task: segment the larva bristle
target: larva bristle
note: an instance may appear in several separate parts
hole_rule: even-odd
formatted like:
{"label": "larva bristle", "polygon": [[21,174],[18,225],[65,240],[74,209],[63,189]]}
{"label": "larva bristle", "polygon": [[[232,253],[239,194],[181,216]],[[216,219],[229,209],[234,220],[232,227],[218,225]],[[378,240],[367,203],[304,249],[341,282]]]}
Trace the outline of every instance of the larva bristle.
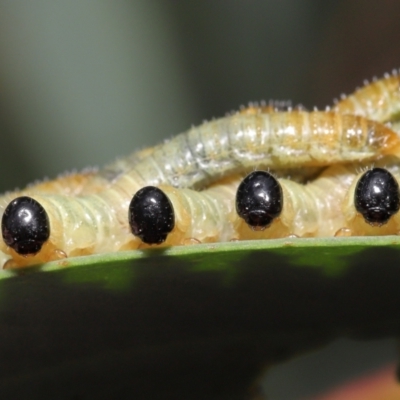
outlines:
{"label": "larva bristle", "polygon": [[307,108],[302,104],[297,104],[294,108],[294,110],[298,111],[307,112]]}
{"label": "larva bristle", "polygon": [[[399,176],[400,137],[390,129],[399,129],[396,119],[400,112],[400,87],[399,70],[395,70],[379,79],[375,77],[348,96],[342,93],[340,102],[335,98],[332,110],[328,105],[323,112],[314,107],[314,112],[308,112],[300,105],[293,107],[290,101],[271,100],[253,101],[228,114],[225,118],[204,120],[201,125],[168,140],[153,148],[144,149],[101,169],[89,168],[80,172],[71,171],[51,180],[36,181],[25,189],[7,193],[0,198],[0,209],[4,210],[13,197],[27,195],[42,199],[51,210],[53,221],[57,220],[57,232],[63,236],[61,242],[50,241],[43,252],[27,261],[23,257],[15,256],[21,265],[37,260],[48,260],[56,254],[81,255],[106,250],[111,231],[115,237],[122,238],[127,229],[122,213],[126,211],[120,203],[126,204],[133,192],[146,185],[166,185],[166,191],[176,198],[176,207],[182,214],[180,233],[173,233],[167,242],[173,246],[188,240],[201,241],[229,240],[233,238],[260,238],[259,234],[246,228],[236,233],[237,217],[231,213],[233,188],[246,173],[261,169],[266,170],[276,179],[281,181],[291,209],[287,208],[272,229],[261,234],[265,237],[333,235],[336,228],[363,234],[374,232],[392,232],[393,224],[399,229],[400,223],[391,222],[380,231],[361,224],[345,227],[345,219],[352,225],[355,213],[351,198],[354,194],[354,180],[356,176],[373,168],[386,168]],[[109,251],[140,246],[137,239],[117,239],[118,244]],[[200,221],[212,220],[214,214],[219,216],[214,222],[214,228]],[[191,190],[195,188],[205,189],[201,193]],[[206,231],[215,228],[214,233],[209,235]],[[116,212],[110,210],[115,207],[122,207]],[[81,233],[88,238],[81,240]],[[337,201],[346,197],[343,203]],[[291,179],[281,179],[282,175]]]}
{"label": "larva bristle", "polygon": [[342,113],[359,115],[379,122],[387,122],[397,118],[397,116],[400,112],[400,81],[397,74],[391,74],[386,73],[383,78],[378,80],[375,76],[370,83],[365,83],[363,87],[357,90],[346,98],[342,97],[338,103],[335,103],[334,110]]}

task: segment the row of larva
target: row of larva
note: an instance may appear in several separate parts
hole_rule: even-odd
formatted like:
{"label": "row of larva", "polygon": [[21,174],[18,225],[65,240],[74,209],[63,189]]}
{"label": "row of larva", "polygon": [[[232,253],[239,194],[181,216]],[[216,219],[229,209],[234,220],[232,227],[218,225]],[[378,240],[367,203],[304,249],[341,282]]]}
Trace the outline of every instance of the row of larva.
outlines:
{"label": "row of larva", "polygon": [[[174,204],[175,225],[164,244],[171,245],[197,241],[206,242],[248,238],[281,237],[286,235],[309,236],[331,235],[346,226],[340,222],[332,222],[331,229],[318,214],[323,211],[342,215],[340,201],[328,201],[327,191],[342,185],[355,177],[354,171],[345,178],[339,173],[337,163],[371,160],[390,154],[398,155],[400,141],[399,136],[387,127],[363,117],[373,116],[382,121],[395,121],[400,105],[398,98],[399,77],[394,75],[365,87],[336,105],[336,111],[355,112],[364,116],[347,115],[336,112],[310,112],[298,111],[276,112],[268,108],[252,108],[190,130],[161,145],[135,154],[124,161],[118,161],[99,172],[63,178],[61,194],[59,180],[33,186],[20,193],[11,193],[0,198],[1,210],[17,195],[28,195],[40,204],[48,216],[50,227],[49,237],[39,250],[21,256],[13,248],[2,245],[3,252],[12,256],[16,265],[30,264],[62,257],[140,247],[142,240],[131,236],[127,216],[131,196],[144,186],[167,184],[162,189]],[[285,200],[282,213],[269,228],[260,233],[249,229],[237,216],[232,203],[240,178],[231,175],[237,173],[242,175],[255,169],[274,169],[278,175],[297,167],[303,171],[304,167],[319,167],[332,165],[317,179],[304,186],[289,180],[281,180]],[[18,228],[4,230],[3,217],[3,235],[9,245],[18,234]],[[382,102],[390,111],[385,114],[372,114],[371,101],[380,106]],[[25,209],[22,218],[32,217],[31,212]],[[212,183],[226,177],[226,180],[207,188]],[[206,188],[201,193],[189,189]],[[340,221],[339,217],[333,217],[330,221]],[[325,180],[327,186],[318,187]],[[295,205],[290,212],[291,201]]]}
{"label": "row of larva", "polygon": [[[400,197],[398,184],[390,170],[400,179],[398,163],[391,166],[391,159],[384,159],[379,164],[383,163],[387,169],[377,167],[362,174],[357,173],[361,165],[337,165],[325,169],[320,176],[305,185],[286,179],[280,179],[265,171],[254,171],[244,179],[236,176],[200,192],[189,189],[178,189],[167,186],[147,186],[136,192],[128,207],[124,206],[125,194],[113,189],[108,190],[106,194],[71,197],[59,195],[38,195],[31,197],[20,197],[12,201],[3,215],[2,227],[4,240],[11,248],[17,263],[29,261],[23,256],[30,255],[29,262],[37,262],[71,256],[143,247],[142,243],[171,245],[199,242],[276,238],[290,236],[309,237],[357,234],[361,231],[368,234],[396,234],[400,229],[400,219],[395,215],[399,208]],[[110,207],[111,199],[118,209]],[[28,222],[21,225],[21,217]],[[385,225],[384,231],[379,231],[381,225]]]}

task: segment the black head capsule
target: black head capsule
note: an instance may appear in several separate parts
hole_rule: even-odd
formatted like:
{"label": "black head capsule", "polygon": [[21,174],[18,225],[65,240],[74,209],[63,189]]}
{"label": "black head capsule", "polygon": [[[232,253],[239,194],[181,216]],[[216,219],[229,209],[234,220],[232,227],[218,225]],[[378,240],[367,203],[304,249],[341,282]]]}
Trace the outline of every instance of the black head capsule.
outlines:
{"label": "black head capsule", "polygon": [[144,243],[151,244],[160,244],[166,240],[168,234],[173,230],[175,223],[174,209],[171,202],[165,193],[157,187],[148,186],[138,190],[133,197],[129,206],[129,223],[133,234],[141,239]]}
{"label": "black head capsule", "polygon": [[256,230],[262,230],[269,226],[275,218],[279,216],[283,207],[283,195],[281,186],[275,177],[269,173],[264,171],[256,171],[249,174],[240,184],[237,190],[236,197],[236,210],[239,216],[244,219],[249,226]]}
{"label": "black head capsule", "polygon": [[365,221],[371,225],[378,226],[385,224],[389,221],[390,217],[399,211],[400,203],[400,195],[399,186],[396,180],[390,172],[382,168],[374,168],[364,173],[360,178],[355,188],[354,203],[356,210],[363,215]]}
{"label": "black head capsule", "polygon": [[24,196],[15,199],[9,203],[4,212],[2,219],[2,234],[5,244],[15,250],[18,254],[23,255],[35,254],[39,252],[44,244],[48,239],[50,235],[50,225],[48,215],[40,203],[30,197]]}

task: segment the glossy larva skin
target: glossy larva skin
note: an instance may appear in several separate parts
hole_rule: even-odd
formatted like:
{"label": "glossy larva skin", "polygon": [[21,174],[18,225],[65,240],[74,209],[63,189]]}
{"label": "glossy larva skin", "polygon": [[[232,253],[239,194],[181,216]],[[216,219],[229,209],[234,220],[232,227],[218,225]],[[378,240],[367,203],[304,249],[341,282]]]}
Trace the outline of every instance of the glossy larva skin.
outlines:
{"label": "glossy larva skin", "polygon": [[[274,238],[295,235],[300,237],[323,236],[332,236],[342,225],[339,212],[340,206],[339,198],[344,198],[347,188],[345,183],[347,175],[339,173],[342,166],[329,167],[321,176],[307,185],[302,185],[287,179],[279,179],[284,197],[284,206],[281,214],[266,230],[256,232],[247,226],[237,214],[235,208],[235,193],[243,176],[232,176],[200,192],[189,189],[177,189],[170,186],[161,185],[160,189],[167,195],[173,206],[175,217],[175,227],[161,246],[178,245],[252,239]],[[47,210],[51,228],[50,238],[38,254],[24,257],[2,244],[0,249],[13,257],[13,266],[20,266],[80,255],[150,247],[131,234],[127,216],[127,212],[131,196],[127,193],[134,191],[116,186],[102,193],[86,196],[37,195],[31,196]],[[326,197],[328,187],[331,195]]]}
{"label": "glossy larva skin", "polygon": [[152,152],[129,172],[134,180],[149,185],[167,184],[176,187],[201,189],[222,178],[234,173],[246,173],[256,169],[272,169],[276,170],[312,166],[325,166],[336,163],[359,161],[376,157],[388,153],[399,147],[399,138],[393,131],[381,124],[359,117],[328,112],[311,112],[294,111],[288,112],[249,114],[239,113],[204,124],[176,137],[154,148]]}
{"label": "glossy larva skin", "polygon": [[[2,242],[0,247],[1,251],[12,256],[13,260],[11,267],[33,264],[68,257],[91,254],[149,247],[131,234],[128,219],[128,209],[132,194],[138,188],[134,185],[122,188],[115,184],[113,187],[99,194],[85,196],[33,195],[32,198],[41,204],[48,214],[51,230],[50,239],[43,246],[39,253],[25,257],[19,255]],[[240,181],[240,177],[232,177],[222,184],[213,186],[202,192],[186,189],[179,189],[161,185],[160,189],[169,197],[175,212],[175,227],[162,246],[179,245],[204,242],[226,241],[234,237],[233,228],[233,223],[230,218],[236,215],[232,213],[234,195],[236,188]]]}
{"label": "glossy larva skin", "polygon": [[383,79],[373,81],[372,83],[368,83],[363,87],[357,90],[352,94],[344,98],[336,104],[333,110],[343,114],[352,114],[362,116],[380,122],[392,122],[399,118],[400,108],[400,77],[395,70],[392,75],[386,74]]}
{"label": "glossy larva skin", "polygon": [[326,169],[316,178],[305,185],[286,179],[279,179],[283,194],[283,209],[281,215],[273,221],[269,227],[261,231],[255,231],[246,225],[243,219],[236,219],[235,226],[238,239],[244,240],[251,239],[264,239],[288,237],[294,235],[300,237],[323,237],[334,236],[336,232],[344,226],[344,219],[342,211],[342,205],[348,190],[356,176],[355,167],[343,165],[336,165]]}
{"label": "glossy larva skin", "polygon": [[[235,208],[235,194],[243,176],[232,176],[221,181],[200,192],[189,189],[179,189],[161,184],[160,189],[166,194],[172,203],[175,215],[175,227],[161,246],[182,245],[202,242],[206,243],[236,240],[279,238],[294,235],[300,237],[314,237],[333,236],[342,229],[351,227],[345,218],[353,205],[345,202],[360,169],[359,163],[351,165],[334,165],[324,170],[320,176],[305,185],[286,179],[279,179],[284,198],[282,213],[268,228],[262,231],[253,231],[237,214]],[[37,195],[31,196],[41,204],[48,213],[51,229],[50,239],[38,254],[26,257],[20,256],[3,244],[0,249],[13,257],[12,266],[21,266],[68,257],[97,253],[151,247],[142,243],[140,239],[131,235],[127,216],[127,212],[131,196],[128,192],[134,192],[134,184],[130,189],[119,187],[114,185],[112,189],[88,196]]]}
{"label": "glossy larva skin", "polygon": [[[52,227],[50,239],[36,256],[21,257],[2,243],[0,257],[4,260],[11,255],[15,266],[26,265],[71,256],[146,247],[141,241],[131,235],[126,217],[128,206],[133,194],[143,186],[155,185],[163,187],[177,210],[176,226],[163,245],[167,246],[201,242],[284,237],[291,235],[302,236],[333,236],[339,230],[347,230],[353,234],[370,234],[372,227],[361,224],[347,199],[352,197],[352,184],[363,160],[377,160],[388,154],[399,154],[400,140],[396,133],[378,122],[395,122],[399,107],[398,94],[398,76],[391,76],[363,88],[336,105],[336,112],[277,111],[270,107],[251,107],[230,116],[206,123],[153,148],[143,150],[108,165],[99,171],[65,176],[52,181],[38,183],[24,190],[0,196],[0,212],[14,197],[28,195],[40,202],[48,212]],[[262,232],[254,232],[235,214],[234,201],[236,188],[245,174],[256,169],[274,170],[277,177],[296,174],[299,181],[317,173],[327,166],[320,176],[303,186],[290,179],[280,179],[285,197],[284,208],[280,217]],[[372,235],[395,231],[387,225]],[[390,167],[399,171],[399,162],[395,160]],[[338,164],[357,162],[347,167]],[[205,189],[200,193],[189,189]],[[343,115],[348,113],[361,115]]]}

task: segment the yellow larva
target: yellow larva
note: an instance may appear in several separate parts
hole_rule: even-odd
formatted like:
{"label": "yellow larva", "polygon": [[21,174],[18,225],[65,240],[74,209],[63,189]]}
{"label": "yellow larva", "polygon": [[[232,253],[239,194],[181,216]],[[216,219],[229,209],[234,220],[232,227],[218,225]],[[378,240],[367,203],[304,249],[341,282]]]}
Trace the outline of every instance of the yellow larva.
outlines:
{"label": "yellow larva", "polygon": [[[286,174],[292,176],[299,173],[299,166],[304,176],[306,167],[320,167],[337,163],[358,161],[377,158],[385,154],[397,152],[400,146],[400,139],[393,131],[381,124],[358,117],[328,112],[270,112],[253,110],[245,111],[201,125],[158,146],[135,153],[125,159],[118,160],[102,169],[96,174],[89,175],[83,185],[70,179],[69,183],[54,181],[43,183],[49,187],[44,192],[53,192],[52,187],[56,186],[73,194],[89,194],[108,187],[119,180],[121,186],[127,175],[129,180],[136,183],[137,188],[147,185],[167,184],[179,188],[203,188],[220,179],[231,174],[249,172],[255,169],[274,169],[279,176]],[[35,192],[37,187],[27,188]]]}
{"label": "yellow larva", "polygon": [[[349,190],[355,179],[361,166],[357,165],[335,165],[325,169],[319,177],[305,185],[285,179],[279,180],[283,192],[284,204],[282,212],[272,223],[270,227],[262,231],[254,231],[237,215],[234,204],[235,193],[242,177],[233,175],[201,192],[188,189],[178,189],[168,186],[159,186],[172,202],[175,213],[175,226],[163,246],[197,243],[286,237],[292,235],[303,237],[333,236],[342,229],[352,229],[346,218],[349,210],[354,210],[352,203],[345,205],[346,193],[354,194],[354,190]],[[47,212],[51,228],[50,237],[36,255],[21,256],[3,243],[0,250],[13,257],[12,266],[27,265],[62,258],[96,253],[149,247],[142,243],[140,239],[131,235],[126,213],[131,197],[123,188],[116,186],[101,193],[85,196],[74,196],[40,194],[30,196],[42,205]],[[369,229],[367,225],[363,225],[364,229]]]}
{"label": "yellow larva", "polygon": [[400,116],[400,78],[398,71],[394,70],[392,75],[386,73],[383,79],[373,81],[372,83],[367,83],[361,88],[357,90],[352,94],[347,97],[345,97],[334,106],[333,110],[345,114],[350,114],[362,116],[380,122],[389,122],[398,120]]}
{"label": "yellow larva", "polygon": [[305,185],[285,179],[279,179],[279,183],[282,189],[283,199],[283,206],[281,214],[274,220],[269,227],[261,231],[256,231],[249,227],[244,220],[239,218],[235,218],[235,230],[238,239],[244,240],[251,239],[265,239],[291,236],[306,237],[319,237],[334,236],[336,232],[344,226],[344,216],[342,212],[342,205],[347,192],[355,177],[354,167],[345,165],[336,165],[327,168],[314,180]]}
{"label": "yellow larva", "polygon": [[[97,253],[139,248],[144,247],[140,239],[131,234],[127,216],[128,207],[133,193],[137,187],[133,184],[128,187],[122,188],[116,185],[104,192],[87,196],[39,195],[32,195],[31,198],[37,202],[46,210],[51,228],[50,237],[43,245],[37,254],[28,256],[20,255],[14,250],[2,243],[0,247],[3,252],[12,256],[13,260],[12,266],[28,265],[60,258]],[[232,224],[228,219],[232,206],[235,190],[240,178],[232,178],[229,182],[209,188],[202,192],[198,192],[188,189],[178,189],[168,186],[162,186],[163,191],[167,194],[173,204],[176,216],[175,228],[163,245],[174,245],[194,242],[211,242],[227,240],[233,236]]]}
{"label": "yellow larva", "polygon": [[[176,226],[163,245],[243,239],[295,236],[330,236],[345,226],[338,199],[343,199],[352,174],[335,164],[378,159],[387,154],[399,154],[400,139],[390,128],[363,117],[384,121],[394,121],[398,106],[396,76],[372,84],[335,106],[338,112],[272,111],[271,107],[252,107],[230,116],[204,124],[153,148],[142,151],[107,166],[97,173],[61,179],[34,186],[19,194],[30,196],[40,202],[50,216],[51,236],[36,255],[21,256],[3,244],[2,250],[11,255],[18,266],[62,257],[131,248],[143,247],[141,241],[130,234],[126,213],[132,194],[147,185],[168,185],[162,188],[171,199],[177,214]],[[232,200],[239,182],[234,173],[244,174],[255,169],[273,169],[280,176],[297,170],[300,177],[306,178],[306,168],[312,167],[319,168],[331,165],[320,177],[304,186],[283,178],[281,182],[286,201],[282,214],[263,232],[254,232],[236,215]],[[375,106],[382,103],[380,99],[384,99],[389,110],[386,114],[376,111]],[[0,211],[4,209],[13,193],[0,198]],[[200,193],[188,189],[209,188]],[[360,112],[361,116],[343,114]],[[222,178],[224,181],[208,187]]]}
{"label": "yellow larva", "polygon": [[359,117],[328,112],[309,112],[294,111],[290,112],[263,113],[247,115],[240,113],[208,123],[188,131],[153,149],[152,153],[141,162],[129,173],[133,179],[141,185],[151,185],[168,184],[175,187],[202,188],[230,174],[248,172],[255,168],[260,169],[271,168],[275,170],[313,166],[326,166],[334,163],[359,161],[375,158],[381,155],[397,151],[399,146],[399,138],[393,131],[381,124]]}
{"label": "yellow larva", "polygon": [[[324,171],[321,176],[308,184],[304,185],[285,179],[280,179],[284,198],[284,206],[281,214],[268,229],[256,232],[249,228],[236,213],[234,201],[236,190],[242,178],[238,176],[231,176],[201,192],[188,189],[177,189],[170,186],[160,186],[171,202],[175,211],[175,226],[162,246],[223,241],[285,237],[291,235],[302,237],[333,236],[344,224],[343,214],[339,212],[342,202],[355,174],[344,166],[333,166]],[[131,235],[126,213],[131,197],[128,193],[129,189],[116,186],[101,193],[88,196],[36,195],[31,196],[46,210],[52,233],[36,255],[21,256],[3,243],[0,249],[13,257],[13,266],[32,264],[62,258],[104,252],[142,248],[146,247],[140,239]]]}
{"label": "yellow larva", "polygon": [[[342,205],[342,213],[344,217],[344,224],[342,230],[346,236],[365,236],[396,235],[400,234],[400,192],[399,188],[400,176],[400,165],[399,160],[395,159],[386,161],[378,162],[372,167],[356,175],[346,195]],[[363,186],[360,182],[366,182]]]}

